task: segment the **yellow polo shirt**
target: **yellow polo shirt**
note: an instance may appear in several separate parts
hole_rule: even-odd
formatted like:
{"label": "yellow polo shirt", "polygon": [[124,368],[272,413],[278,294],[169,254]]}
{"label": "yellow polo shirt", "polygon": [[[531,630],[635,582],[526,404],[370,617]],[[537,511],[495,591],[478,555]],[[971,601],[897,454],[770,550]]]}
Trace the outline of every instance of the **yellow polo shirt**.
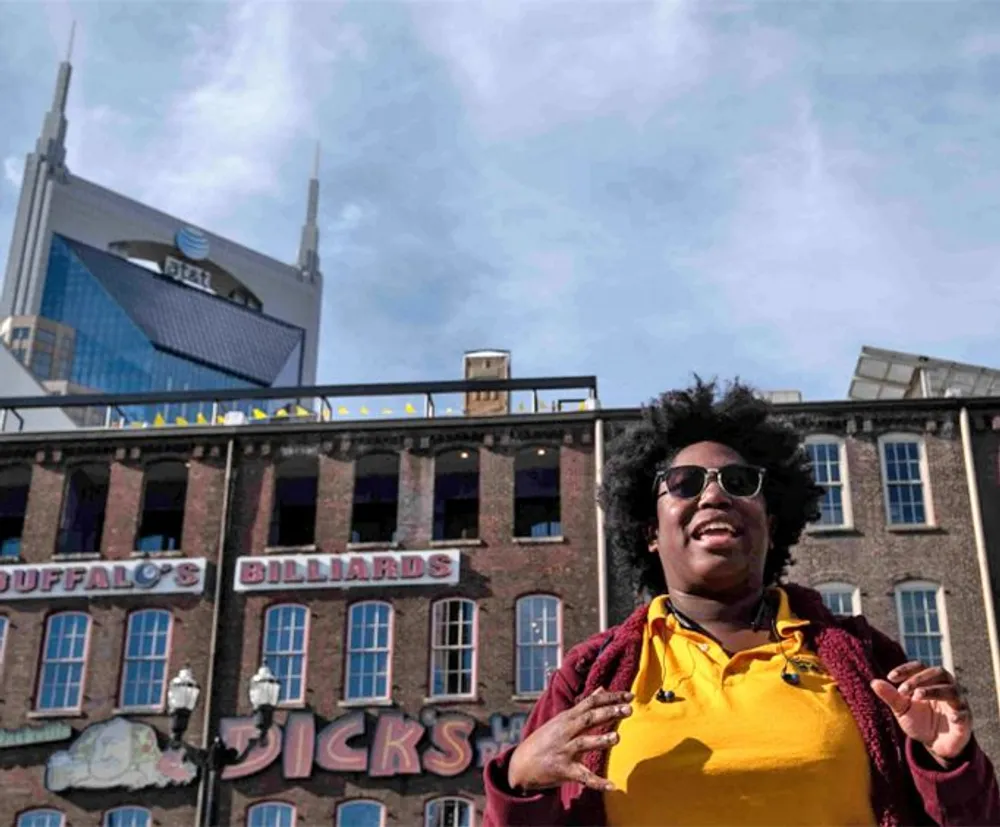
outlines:
{"label": "yellow polo shirt", "polygon": [[[633,714],[619,724],[620,742],[610,750],[606,775],[617,789],[604,795],[610,827],[777,825],[843,827],[876,824],[870,803],[869,759],[859,731],[832,678],[822,668],[817,657],[804,647],[802,628],[809,622],[792,616],[785,593],[782,589],[776,624],[780,640],[729,656],[716,642],[701,633],[683,629],[667,608],[667,597],[656,598],[650,606],[638,673],[633,686]],[[810,671],[800,668],[800,685],[792,687],[779,677],[785,662],[780,649],[792,660],[813,667]],[[655,694],[661,687],[675,691],[672,703],[657,702]]]}

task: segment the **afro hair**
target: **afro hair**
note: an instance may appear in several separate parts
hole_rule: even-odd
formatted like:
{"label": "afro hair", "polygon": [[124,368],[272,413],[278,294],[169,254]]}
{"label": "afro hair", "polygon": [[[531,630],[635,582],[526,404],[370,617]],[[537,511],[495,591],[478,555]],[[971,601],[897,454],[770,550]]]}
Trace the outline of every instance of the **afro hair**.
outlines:
{"label": "afro hair", "polygon": [[818,504],[824,490],[815,483],[801,437],[792,427],[776,418],[771,405],[737,379],[721,389],[716,381],[706,383],[696,376],[692,388],[664,393],[642,408],[641,419],[610,442],[598,499],[605,512],[606,526],[612,554],[629,565],[638,589],[653,595],[666,593],[667,585],[659,558],[648,550],[649,527],[655,525],[656,507],[653,489],[655,474],[685,447],[705,440],[722,444],[739,453],[747,462],[767,468],[763,490],[768,514],[774,518],[773,543],[766,560],[764,575],[765,585],[777,584],[791,562],[791,552],[806,524],[819,518]]}

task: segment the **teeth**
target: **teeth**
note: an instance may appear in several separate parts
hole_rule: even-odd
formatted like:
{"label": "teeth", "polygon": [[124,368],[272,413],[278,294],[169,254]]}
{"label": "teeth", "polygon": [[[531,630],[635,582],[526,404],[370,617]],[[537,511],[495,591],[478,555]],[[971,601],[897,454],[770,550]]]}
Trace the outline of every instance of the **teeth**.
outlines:
{"label": "teeth", "polygon": [[719,522],[721,523],[711,523],[699,529],[698,534],[725,532],[732,536],[736,534],[735,530],[731,525]]}

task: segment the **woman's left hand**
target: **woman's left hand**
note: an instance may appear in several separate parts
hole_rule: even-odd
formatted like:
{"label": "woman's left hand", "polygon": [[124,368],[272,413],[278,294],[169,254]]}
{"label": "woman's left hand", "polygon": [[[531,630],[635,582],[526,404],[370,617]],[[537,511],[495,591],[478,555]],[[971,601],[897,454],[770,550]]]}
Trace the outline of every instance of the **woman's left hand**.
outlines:
{"label": "woman's left hand", "polygon": [[941,667],[927,667],[917,661],[910,661],[890,671],[884,680],[873,680],[871,686],[876,695],[890,707],[904,733],[912,739],[921,743],[938,762],[944,766],[961,754],[972,738],[972,725],[971,712],[963,692],[952,675]]}

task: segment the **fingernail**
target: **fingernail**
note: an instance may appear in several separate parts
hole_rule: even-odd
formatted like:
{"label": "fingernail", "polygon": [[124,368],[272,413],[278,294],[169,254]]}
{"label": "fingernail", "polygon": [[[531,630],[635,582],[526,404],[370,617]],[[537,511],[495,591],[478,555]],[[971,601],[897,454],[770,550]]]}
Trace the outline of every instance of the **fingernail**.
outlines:
{"label": "fingernail", "polygon": [[897,676],[897,669],[894,669],[889,672],[888,672],[886,677],[890,680],[894,680]]}
{"label": "fingernail", "polygon": [[913,699],[922,699],[925,695],[925,691],[922,689],[917,689],[913,694]]}
{"label": "fingernail", "polygon": [[905,694],[909,694],[911,690],[909,683],[903,682],[898,688],[898,692]]}
{"label": "fingernail", "polygon": [[631,711],[631,707],[626,705],[622,705],[624,706],[619,707],[619,713],[623,715],[628,715]]}
{"label": "fingernail", "polygon": [[604,785],[604,790],[610,792],[615,790],[615,788],[613,784],[609,782]]}
{"label": "fingernail", "polygon": [[631,691],[625,693],[625,698],[628,702],[629,701],[633,700],[635,696],[634,695]]}

